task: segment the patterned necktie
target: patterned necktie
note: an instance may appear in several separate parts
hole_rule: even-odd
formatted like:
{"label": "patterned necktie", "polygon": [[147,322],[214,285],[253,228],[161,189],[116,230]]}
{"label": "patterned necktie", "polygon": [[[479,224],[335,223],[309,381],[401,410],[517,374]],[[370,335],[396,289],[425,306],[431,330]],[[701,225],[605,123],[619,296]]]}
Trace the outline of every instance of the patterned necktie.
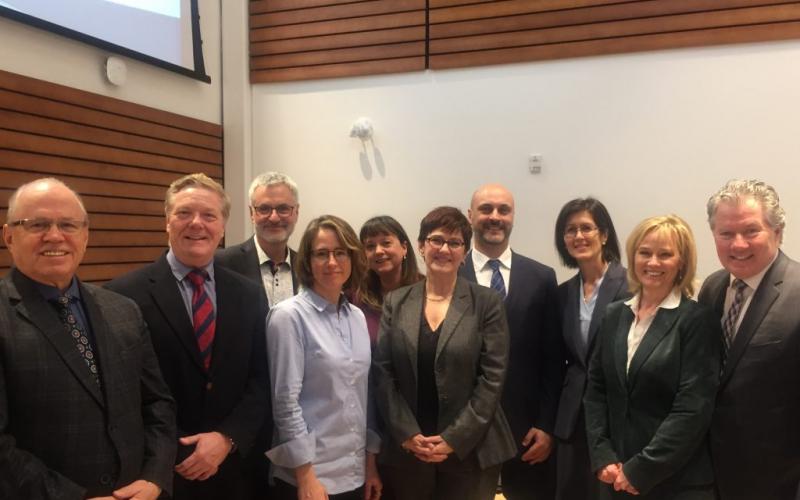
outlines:
{"label": "patterned necktie", "polygon": [[723,317],[722,326],[724,336],[726,352],[730,350],[736,333],[736,324],[744,302],[744,292],[748,285],[740,279],[735,278],[731,286],[735,291],[735,295],[726,315]]}
{"label": "patterned necktie", "polygon": [[96,383],[100,386],[100,381],[98,369],[92,346],[85,332],[70,309],[70,303],[71,299],[68,296],[62,295],[55,300],[61,321],[67,331],[76,343],[77,348],[94,378]]}
{"label": "patterned necktie", "polygon": [[492,259],[488,261],[488,263],[492,270],[492,274],[491,278],[490,287],[498,292],[504,299],[506,296],[506,290],[504,280],[502,275],[500,271],[500,261],[496,259]]}
{"label": "patterned necktie", "polygon": [[193,286],[192,307],[192,317],[195,336],[201,356],[204,368],[207,372],[210,365],[213,342],[215,334],[215,315],[212,303],[205,290],[204,284],[206,280],[206,274],[204,270],[194,269],[187,274],[187,277],[191,282]]}

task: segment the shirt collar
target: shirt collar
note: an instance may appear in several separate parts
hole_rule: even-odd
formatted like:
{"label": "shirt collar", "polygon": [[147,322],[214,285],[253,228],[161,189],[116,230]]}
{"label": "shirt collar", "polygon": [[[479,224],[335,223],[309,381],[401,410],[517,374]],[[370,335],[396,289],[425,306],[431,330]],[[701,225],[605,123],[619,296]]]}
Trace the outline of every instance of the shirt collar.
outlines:
{"label": "shirt collar", "polygon": [[320,312],[322,312],[329,308],[335,311],[337,308],[341,309],[344,305],[349,304],[348,300],[344,293],[340,294],[338,307],[333,305],[324,298],[311,289],[312,288],[301,287],[298,294],[311,305]]}
{"label": "shirt collar", "polygon": [[[472,248],[472,259],[475,270],[483,270],[488,264],[490,258],[475,248]],[[507,247],[497,260],[499,260],[502,266],[508,269],[511,267],[512,253],[510,247]]]}
{"label": "shirt collar", "polygon": [[80,300],[81,296],[77,278],[73,277],[70,284],[63,293],[56,287],[37,282],[32,280],[34,284],[44,298],[49,301],[53,301],[59,298],[60,296],[65,295],[70,298],[71,301]]}
{"label": "shirt collar", "polygon": [[[254,235],[253,239],[257,254],[259,263],[260,266],[272,260],[269,257],[259,244],[256,235]],[[287,245],[284,260],[281,264],[286,264],[291,270],[291,265],[290,252]]]}
{"label": "shirt collar", "polygon": [[[183,281],[188,273],[195,269],[195,268],[187,266],[178,260],[171,248],[167,253],[166,258],[173,274],[178,281]],[[209,281],[214,282],[214,260],[212,259],[208,264],[200,269],[205,270],[209,278]]]}
{"label": "shirt collar", "polygon": [[[675,286],[671,291],[662,301],[658,306],[658,308],[671,309],[675,309],[680,305],[681,297],[681,291]],[[641,292],[638,292],[630,299],[624,302],[627,305],[636,313],[638,309],[641,296]]]}
{"label": "shirt collar", "polygon": [[[746,279],[742,279],[748,286],[748,287],[754,291],[757,289],[767,272],[772,266],[780,253],[780,250],[778,250],[769,265],[765,266],[760,272]],[[731,286],[736,277],[730,274],[729,281],[729,286]]]}

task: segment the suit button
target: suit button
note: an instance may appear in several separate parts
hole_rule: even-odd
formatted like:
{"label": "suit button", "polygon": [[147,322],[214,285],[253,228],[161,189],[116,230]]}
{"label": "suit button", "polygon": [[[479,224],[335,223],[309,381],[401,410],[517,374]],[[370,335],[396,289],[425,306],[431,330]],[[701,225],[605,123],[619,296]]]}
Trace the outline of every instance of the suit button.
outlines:
{"label": "suit button", "polygon": [[207,382],[206,386],[206,390],[208,391],[212,390],[213,386],[213,383],[211,382]]}
{"label": "suit button", "polygon": [[102,474],[99,479],[101,484],[104,485],[111,485],[112,483],[112,479],[111,475],[107,474]]}

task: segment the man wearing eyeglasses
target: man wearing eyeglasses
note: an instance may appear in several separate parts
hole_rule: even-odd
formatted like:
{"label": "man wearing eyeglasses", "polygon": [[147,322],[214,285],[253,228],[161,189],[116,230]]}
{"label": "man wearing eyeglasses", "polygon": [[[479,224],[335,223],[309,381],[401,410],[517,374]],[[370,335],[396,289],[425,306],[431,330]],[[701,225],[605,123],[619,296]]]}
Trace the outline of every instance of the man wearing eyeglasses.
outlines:
{"label": "man wearing eyeglasses", "polygon": [[214,253],[223,235],[231,204],[222,186],[203,174],[190,174],[173,182],[167,190],[165,201],[166,227],[169,238],[169,251],[154,263],[113,280],[107,287],[131,298],[138,303],[149,326],[164,377],[177,402],[178,455],[175,467],[173,499],[178,500],[244,500],[257,497],[251,492],[252,479],[245,464],[250,451],[263,453],[265,449],[258,450],[257,436],[266,431],[266,418],[269,412],[265,333],[266,307],[259,287],[242,276],[215,264]]}
{"label": "man wearing eyeglasses", "polygon": [[12,500],[32,499],[133,498],[152,500],[171,490],[175,424],[174,403],[160,373],[147,328],[138,308],[126,298],[80,281],[75,274],[88,245],[88,216],[78,196],[58,179],[43,178],[21,186],[9,199],[8,221],[3,227],[3,237],[15,266],[0,283],[0,498]]}
{"label": "man wearing eyeglasses", "polygon": [[252,181],[249,191],[250,204],[249,210],[255,233],[253,237],[240,244],[218,251],[217,262],[241,274],[262,285],[270,307],[294,295],[297,291],[297,281],[292,266],[295,254],[288,246],[288,241],[295,227],[299,214],[298,189],[294,181],[286,175],[276,172],[267,172],[259,175]]}
{"label": "man wearing eyeglasses", "polygon": [[559,324],[557,318],[557,283],[554,269],[510,250],[510,236],[514,221],[514,199],[510,191],[498,184],[488,184],[477,189],[473,195],[468,213],[474,233],[474,247],[465,258],[465,264],[459,272],[463,277],[496,290],[504,299],[511,340],[508,371],[501,403],[518,447],[518,455],[504,464],[501,473],[501,481],[504,495],[509,500],[553,499],[555,477],[554,460],[549,460],[553,447],[553,433],[562,379]]}

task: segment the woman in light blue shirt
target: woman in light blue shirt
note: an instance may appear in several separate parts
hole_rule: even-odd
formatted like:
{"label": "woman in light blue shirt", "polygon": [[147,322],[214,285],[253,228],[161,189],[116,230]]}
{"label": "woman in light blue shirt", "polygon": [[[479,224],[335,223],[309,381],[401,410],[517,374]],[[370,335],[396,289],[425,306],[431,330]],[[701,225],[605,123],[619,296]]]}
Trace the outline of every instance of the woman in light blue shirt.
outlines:
{"label": "woman in light blue shirt", "polygon": [[299,294],[272,307],[267,320],[267,343],[270,368],[274,423],[273,448],[266,453],[273,465],[277,498],[289,500],[358,500],[379,498],[381,487],[375,464],[375,455],[379,450],[381,440],[367,421],[370,342],[363,312],[348,302],[343,291],[360,283],[366,270],[366,262],[361,244],[351,227],[339,217],[325,215],[311,221],[300,241],[295,272],[302,287]]}

